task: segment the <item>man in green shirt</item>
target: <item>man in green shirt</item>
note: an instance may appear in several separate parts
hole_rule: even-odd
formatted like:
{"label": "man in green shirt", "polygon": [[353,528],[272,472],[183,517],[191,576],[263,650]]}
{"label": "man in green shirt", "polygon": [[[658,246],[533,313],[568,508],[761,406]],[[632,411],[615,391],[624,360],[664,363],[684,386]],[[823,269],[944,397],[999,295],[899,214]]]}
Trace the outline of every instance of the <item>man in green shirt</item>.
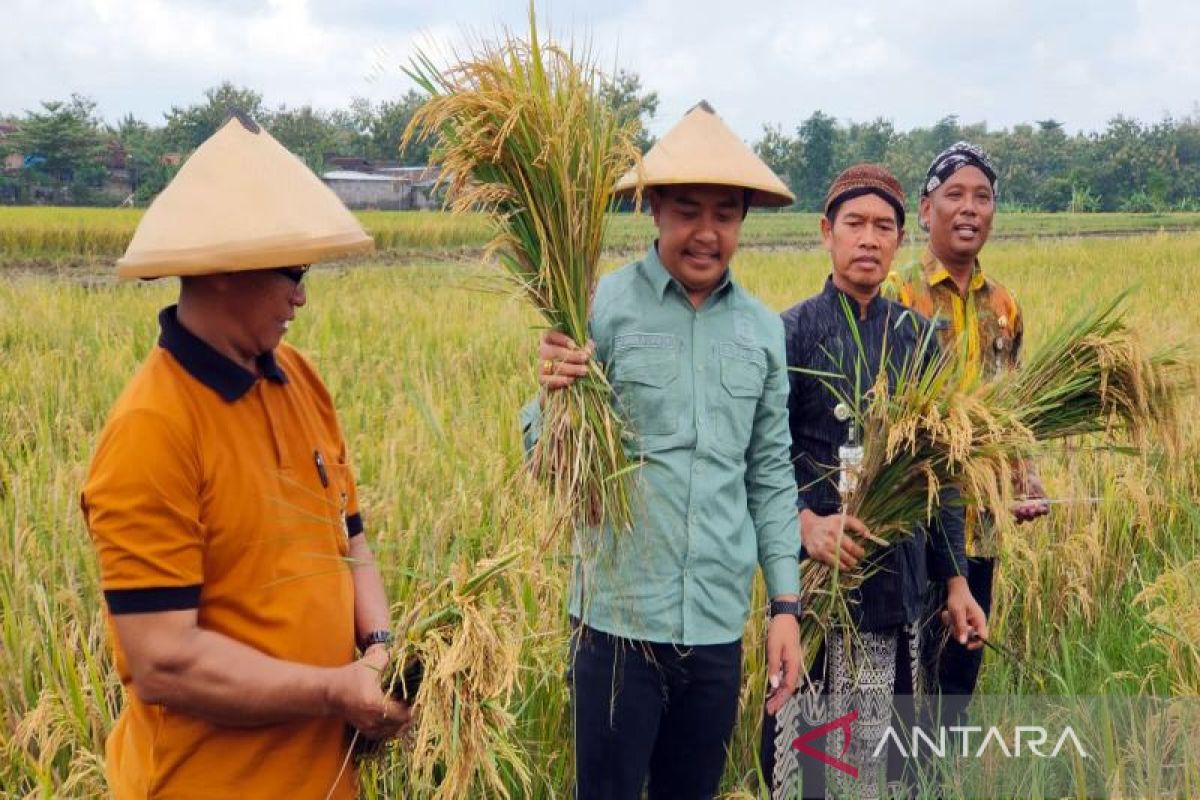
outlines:
{"label": "man in green shirt", "polygon": [[[577,531],[569,610],[576,625],[570,674],[575,732],[578,798],[640,798],[648,779],[650,798],[704,798],[716,795],[738,706],[742,639],[756,566],[762,568],[774,612],[768,629],[768,670],[774,689],[769,708],[778,708],[795,689],[800,667],[797,492],[789,459],[788,382],[781,320],[734,281],[729,267],[749,205],[786,205],[794,199],[782,183],[702,102],[645,157],[641,174],[660,236],[643,258],[601,279],[594,299],[591,326],[595,358],[604,364],[618,403],[634,433],[628,448],[641,465],[636,474],[639,508],[633,530],[588,529]],[[541,338],[539,377],[546,390],[560,389],[582,374],[591,350],[576,349],[566,337],[551,331]],[[523,414],[528,443],[539,429],[537,403]],[[638,178],[632,174],[618,183],[617,192],[631,190]]]}

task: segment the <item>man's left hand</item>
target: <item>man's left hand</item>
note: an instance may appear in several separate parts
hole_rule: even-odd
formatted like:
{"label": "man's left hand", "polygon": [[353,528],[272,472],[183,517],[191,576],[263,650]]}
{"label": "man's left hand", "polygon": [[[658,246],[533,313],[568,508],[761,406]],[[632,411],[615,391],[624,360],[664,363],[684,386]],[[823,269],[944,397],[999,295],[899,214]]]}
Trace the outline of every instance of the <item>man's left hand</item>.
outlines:
{"label": "man's left hand", "polygon": [[[949,580],[946,609],[943,613],[943,621],[951,630],[951,634],[958,642],[969,650],[976,650],[984,646],[983,641],[989,634],[987,618],[983,610],[970,591],[965,577],[957,576]],[[978,637],[972,637],[973,632]]]}
{"label": "man's left hand", "polygon": [[767,699],[766,708],[767,713],[773,716],[795,692],[798,683],[802,659],[798,619],[790,613],[782,613],[770,618],[767,636],[767,672],[770,689]]}

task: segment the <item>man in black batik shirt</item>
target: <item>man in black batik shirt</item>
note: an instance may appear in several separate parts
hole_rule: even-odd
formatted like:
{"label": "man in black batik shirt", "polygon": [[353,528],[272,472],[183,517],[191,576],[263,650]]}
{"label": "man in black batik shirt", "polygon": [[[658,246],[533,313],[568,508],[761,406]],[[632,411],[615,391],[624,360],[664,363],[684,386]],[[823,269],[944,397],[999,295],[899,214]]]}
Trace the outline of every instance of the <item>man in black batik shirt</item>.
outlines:
{"label": "man in black batik shirt", "polygon": [[[827,196],[820,230],[834,268],[822,291],[783,313],[790,378],[789,413],[803,543],[802,555],[845,570],[865,569],[873,573],[850,597],[853,629],[830,628],[810,674],[811,688],[797,693],[773,719],[764,715],[762,751],[763,772],[772,785],[772,798],[823,797],[826,793],[826,766],[792,746],[798,736],[854,712],[849,748],[839,760],[853,765],[858,774],[830,768],[830,793],[868,798],[880,796],[880,776],[888,761],[885,751],[873,756],[881,736],[893,719],[893,707],[909,705],[918,678],[920,618],[930,581],[945,581],[953,637],[970,648],[982,645],[967,639],[972,628],[986,638],[988,622],[966,585],[962,507],[946,496],[930,526],[862,561],[865,551],[852,534],[866,533],[861,521],[841,514],[837,480],[838,448],[849,441],[852,413],[841,405],[844,398],[862,397],[872,386],[886,357],[892,375],[917,352],[929,322],[878,294],[903,237],[904,193],[898,181],[882,167],[863,164],[846,169],[833,183]],[[839,726],[810,746],[837,756],[843,752],[845,729]],[[898,760],[886,771],[890,783],[900,777]],[[797,372],[796,368],[836,375],[832,378]],[[837,383],[842,399],[824,384]]]}

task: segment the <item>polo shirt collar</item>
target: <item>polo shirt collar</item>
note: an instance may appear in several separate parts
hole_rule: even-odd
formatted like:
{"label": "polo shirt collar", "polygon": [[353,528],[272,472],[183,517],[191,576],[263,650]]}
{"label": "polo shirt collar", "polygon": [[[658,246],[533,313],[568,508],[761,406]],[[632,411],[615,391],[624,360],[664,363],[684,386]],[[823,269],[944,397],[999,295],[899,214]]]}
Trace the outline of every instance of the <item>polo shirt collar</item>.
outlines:
{"label": "polo shirt collar", "polygon": [[[831,304],[836,308],[840,308],[839,298],[844,297],[851,309],[858,309],[858,301],[836,287],[830,274],[827,278],[821,294]],[[878,292],[868,304],[865,318],[869,320],[884,312],[887,306],[887,301],[883,298],[882,292]]]}
{"label": "polo shirt collar", "polygon": [[[655,293],[656,298],[661,302],[668,288],[673,282],[686,298],[686,292],[670,274],[662,263],[657,251],[658,241],[655,240],[640,263],[642,273],[651,285]],[[719,283],[711,293],[711,297],[718,297],[730,288],[733,284],[730,271],[727,267]]]}
{"label": "polo shirt collar", "polygon": [[260,376],[279,384],[287,384],[287,377],[275,358],[272,350],[257,356],[258,375],[247,371],[186,329],[177,319],[177,304],[162,309],[159,315],[160,333],[158,344],[170,353],[191,376],[215,392],[227,402],[234,402],[246,394],[253,386]]}
{"label": "polo shirt collar", "polygon": [[[922,270],[925,276],[927,284],[931,287],[953,278],[945,267],[928,248],[923,253],[921,261]],[[985,287],[987,280],[980,262],[976,259],[971,280],[968,286],[969,292],[973,292]]]}

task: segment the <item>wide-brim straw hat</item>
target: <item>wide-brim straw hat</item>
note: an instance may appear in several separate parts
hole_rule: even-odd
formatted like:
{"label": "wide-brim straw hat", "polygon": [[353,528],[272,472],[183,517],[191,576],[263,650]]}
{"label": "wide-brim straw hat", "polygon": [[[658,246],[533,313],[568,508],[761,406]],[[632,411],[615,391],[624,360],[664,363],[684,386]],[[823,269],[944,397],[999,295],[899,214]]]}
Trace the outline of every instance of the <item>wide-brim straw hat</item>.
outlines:
{"label": "wide-brim straw hat", "polygon": [[370,251],[374,242],[342,202],[305,164],[249,118],[236,113],[192,154],[181,169],[145,212],[123,257],[117,261],[118,276],[145,278],[214,274],[309,264],[339,256]]}
{"label": "wide-brim straw hat", "polygon": [[621,178],[614,187],[614,195],[631,196],[639,185],[644,188],[673,185],[696,184],[731,186],[752,190],[750,205],[776,207],[791,205],[796,198],[784,183],[721,119],[706,101],[700,101],[643,156],[640,167],[634,167]]}

